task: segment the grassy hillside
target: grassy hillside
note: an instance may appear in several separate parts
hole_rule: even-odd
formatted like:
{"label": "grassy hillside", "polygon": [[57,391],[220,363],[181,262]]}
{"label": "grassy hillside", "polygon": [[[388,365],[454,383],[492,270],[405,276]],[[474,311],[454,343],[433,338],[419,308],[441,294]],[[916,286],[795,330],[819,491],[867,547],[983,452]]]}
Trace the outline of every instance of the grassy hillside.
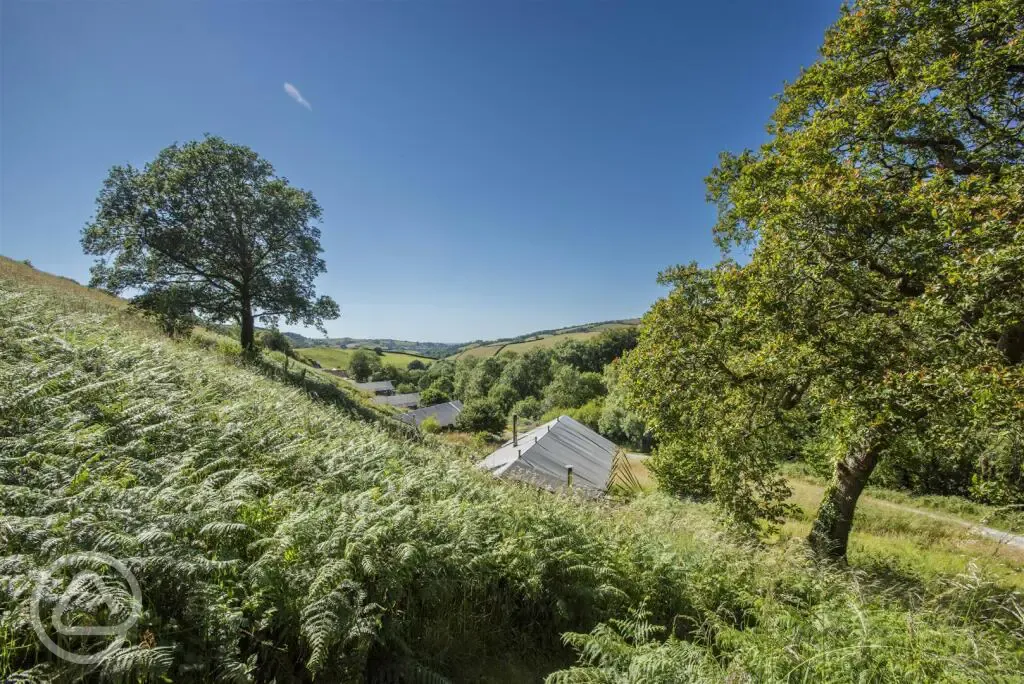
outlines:
{"label": "grassy hillside", "polygon": [[[945,519],[929,516],[927,509],[915,507],[905,510],[886,501],[884,491],[862,495],[855,516],[855,533],[851,540],[850,558],[855,565],[877,572],[909,573],[915,576],[937,577],[953,575],[978,569],[998,583],[1024,590],[1024,549],[1015,548],[972,532],[967,526],[951,516]],[[793,492],[791,500],[797,507],[780,531],[780,538],[803,539],[808,533],[824,491],[823,482],[795,476],[788,481]],[[911,497],[907,503],[912,506],[916,501]]]}
{"label": "grassy hillside", "polygon": [[[355,349],[345,349],[326,347],[307,347],[294,350],[298,355],[318,362],[325,368],[338,368],[347,369]],[[429,357],[403,352],[385,352],[379,358],[383,364],[405,369],[412,360],[419,360],[428,366],[434,359]]]}
{"label": "grassy hillside", "polygon": [[[986,524],[1016,535],[1024,535],[1024,512],[974,503],[962,498],[933,496],[915,497],[896,491],[871,487],[859,499],[850,551],[850,564],[861,569],[887,573],[893,568],[897,573],[934,578],[968,573],[978,569],[1000,584],[1024,590],[1024,549],[982,535],[971,528]],[[823,495],[826,482],[806,472],[805,468],[791,467],[787,479],[793,494],[789,500],[793,507],[774,539],[775,545],[805,538]],[[634,455],[629,458],[632,474],[646,491],[656,490],[656,483],[646,467],[643,456]]]}
{"label": "grassy hillside", "polygon": [[379,347],[387,351],[407,353],[417,356],[423,356],[435,359],[446,357],[462,348],[464,343],[445,343],[401,340],[390,338],[355,338],[347,337],[329,338],[319,337],[309,338],[296,333],[286,332],[285,334],[291,339],[294,347],[374,348]]}
{"label": "grassy hillside", "polygon": [[[718,524],[709,507],[652,494],[627,502],[593,503],[496,482],[474,470],[461,453],[436,442],[412,442],[240,362],[231,350],[164,338],[112,299],[0,259],[0,616],[0,679],[28,671],[27,679],[73,678],[190,681],[538,681],[556,669],[552,682],[790,681],[1014,681],[1024,669],[1024,600],[1003,578],[963,566],[924,572],[900,562],[908,553],[899,543],[857,551],[850,568],[817,567],[808,559],[802,540],[780,537],[761,545],[739,540]],[[120,650],[95,665],[73,665],[42,649],[30,621],[37,574],[68,553],[98,550],[123,560],[140,582],[144,611]],[[61,575],[38,589],[43,618],[53,611],[63,590]],[[63,636],[60,645],[80,652],[105,646],[87,637]],[[77,618],[83,625],[111,617],[81,602]],[[918,532],[908,530],[893,539],[919,541]],[[119,618],[127,601],[111,608]]]}
{"label": "grassy hillside", "polygon": [[498,341],[467,347],[455,354],[455,358],[474,356],[484,358],[511,351],[522,353],[535,348],[550,348],[563,341],[571,339],[584,340],[596,337],[605,330],[634,326],[635,321],[624,321],[622,322],[612,322],[569,328],[554,332],[529,335],[507,341]]}

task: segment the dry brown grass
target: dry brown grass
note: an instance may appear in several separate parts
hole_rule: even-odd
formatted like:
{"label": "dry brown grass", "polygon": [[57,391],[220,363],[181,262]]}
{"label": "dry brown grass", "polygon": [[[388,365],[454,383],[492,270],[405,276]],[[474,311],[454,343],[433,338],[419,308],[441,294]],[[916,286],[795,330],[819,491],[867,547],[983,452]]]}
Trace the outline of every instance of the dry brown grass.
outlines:
{"label": "dry brown grass", "polygon": [[124,308],[129,305],[125,300],[97,289],[84,286],[69,278],[46,273],[24,263],[0,255],[0,280],[11,280],[37,287],[41,287],[53,292],[63,294],[66,305],[85,309],[90,308],[90,304],[98,304],[105,308],[114,307]]}

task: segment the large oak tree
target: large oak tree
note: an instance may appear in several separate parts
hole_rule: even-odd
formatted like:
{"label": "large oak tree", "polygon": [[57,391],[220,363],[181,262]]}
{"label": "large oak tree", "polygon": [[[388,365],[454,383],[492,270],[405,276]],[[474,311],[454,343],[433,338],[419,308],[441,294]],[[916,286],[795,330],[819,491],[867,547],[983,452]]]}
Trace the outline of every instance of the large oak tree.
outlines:
{"label": "large oak tree", "polygon": [[83,231],[82,242],[85,253],[101,257],[92,269],[92,284],[115,292],[136,291],[142,307],[170,297],[211,321],[237,321],[241,330],[241,344],[248,352],[255,348],[255,320],[275,324],[278,319],[322,328],[324,320],[338,317],[338,305],[329,297],[315,295],[314,279],[326,271],[317,224],[322,210],[311,193],[291,186],[286,179],[276,176],[270,163],[245,146],[231,144],[218,137],[206,137],[201,141],[169,146],[141,170],[125,165],[112,168],[97,199],[97,216]]}
{"label": "large oak tree", "polygon": [[632,405],[666,445],[653,464],[663,482],[677,491],[710,492],[743,523],[779,518],[788,488],[774,466],[782,459],[813,456],[830,460],[834,472],[812,528],[810,545],[824,557],[845,557],[856,501],[878,463],[902,460],[919,464],[954,458],[975,458],[986,450],[1020,441],[1024,420],[1024,3],[1020,0],[860,0],[847,7],[826,36],[820,59],[784,90],[769,128],[770,140],[759,151],[724,156],[708,180],[709,198],[719,206],[715,235],[724,255],[716,268],[674,267],[660,277],[674,289],[645,316],[639,346],[625,362]]}

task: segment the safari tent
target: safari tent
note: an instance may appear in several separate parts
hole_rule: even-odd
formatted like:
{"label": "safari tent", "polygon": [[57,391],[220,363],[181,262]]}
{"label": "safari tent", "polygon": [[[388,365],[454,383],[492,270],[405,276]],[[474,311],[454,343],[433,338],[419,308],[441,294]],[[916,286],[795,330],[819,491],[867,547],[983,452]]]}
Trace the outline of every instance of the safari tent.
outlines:
{"label": "safari tent", "polygon": [[393,406],[397,408],[414,409],[418,406],[420,394],[418,393],[395,394],[387,395],[379,395],[372,398],[372,402],[376,404]]}
{"label": "safari tent", "polygon": [[463,405],[461,401],[454,401],[428,406],[404,413],[399,415],[398,419],[414,425],[419,425],[428,418],[433,417],[438,423],[440,427],[445,427],[453,425],[458,416],[462,412]]}
{"label": "safari tent", "polygon": [[548,489],[560,489],[568,486],[590,496],[603,495],[621,472],[627,480],[631,478],[624,456],[617,446],[588,427],[567,416],[563,415],[520,435],[516,435],[478,464],[479,468],[489,471],[496,477],[523,481]]}

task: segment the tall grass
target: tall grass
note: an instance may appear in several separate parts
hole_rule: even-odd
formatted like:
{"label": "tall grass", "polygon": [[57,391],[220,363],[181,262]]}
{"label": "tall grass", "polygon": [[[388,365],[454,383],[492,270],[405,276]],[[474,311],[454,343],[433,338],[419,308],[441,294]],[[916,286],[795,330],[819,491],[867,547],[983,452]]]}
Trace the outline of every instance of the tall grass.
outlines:
{"label": "tall grass", "polygon": [[685,576],[680,589],[689,608],[668,624],[656,617],[659,608],[647,603],[586,633],[566,634],[565,641],[580,653],[578,665],[549,677],[550,682],[678,682],[682,681],[817,682],[1020,681],[1024,654],[1024,617],[1021,594],[994,583],[975,569],[959,575],[934,578],[886,575],[814,564],[802,540],[773,548],[731,542],[715,530],[708,513],[653,494],[626,507],[624,529],[636,532],[638,524],[656,531],[676,554],[673,570]]}
{"label": "tall grass", "polygon": [[[531,681],[558,669],[557,681],[680,681],[679,676],[708,681],[810,681],[1013,680],[1024,670],[1021,596],[970,575],[909,587],[846,571],[816,569],[796,542],[777,550],[738,542],[718,528],[707,508],[651,494],[627,504],[591,503],[494,482],[446,446],[407,440],[265,373],[193,344],[171,342],[121,310],[38,280],[27,281],[8,265],[0,271],[0,604],[0,678],[199,681]],[[79,666],[58,659],[41,646],[28,619],[39,573],[66,553],[99,550],[123,560],[141,582],[144,610],[124,649],[96,665]],[[72,635],[59,643],[79,650],[96,644]],[[59,600],[49,588],[42,592],[45,613]]]}
{"label": "tall grass", "polygon": [[[946,514],[984,525],[989,525],[1013,533],[1024,533],[1024,507],[1011,505],[999,506],[976,502],[960,496],[950,495],[913,495],[906,492],[869,485],[864,493],[867,497],[896,504],[907,505],[941,514]],[[828,480],[807,464],[803,463],[790,463],[782,470],[792,478],[824,486]]]}

